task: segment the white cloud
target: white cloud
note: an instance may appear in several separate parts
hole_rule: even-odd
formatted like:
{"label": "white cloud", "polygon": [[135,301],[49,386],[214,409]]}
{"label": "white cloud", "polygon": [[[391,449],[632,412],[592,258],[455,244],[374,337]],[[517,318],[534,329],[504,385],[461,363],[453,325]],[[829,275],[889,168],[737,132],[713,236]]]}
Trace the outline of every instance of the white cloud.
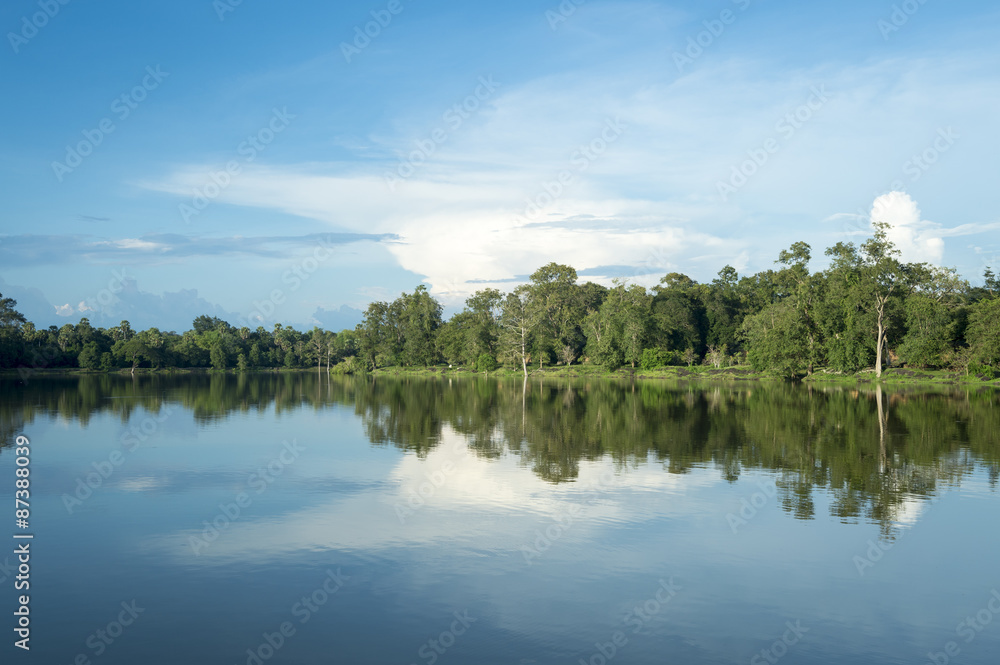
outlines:
{"label": "white cloud", "polygon": [[71,304],[67,303],[67,304],[55,306],[55,311],[58,316],[68,317],[73,315],[76,310]]}
{"label": "white cloud", "polygon": [[915,201],[905,192],[894,191],[879,197],[874,201],[871,213],[871,222],[884,222],[892,225],[887,233],[888,239],[892,241],[900,251],[902,260],[906,262],[927,262],[936,265],[941,265],[945,246],[940,225],[932,222],[921,220],[921,213]]}
{"label": "white cloud", "polygon": [[157,490],[165,486],[165,481],[151,476],[143,476],[126,479],[117,485],[123,490],[130,492],[144,492]]}

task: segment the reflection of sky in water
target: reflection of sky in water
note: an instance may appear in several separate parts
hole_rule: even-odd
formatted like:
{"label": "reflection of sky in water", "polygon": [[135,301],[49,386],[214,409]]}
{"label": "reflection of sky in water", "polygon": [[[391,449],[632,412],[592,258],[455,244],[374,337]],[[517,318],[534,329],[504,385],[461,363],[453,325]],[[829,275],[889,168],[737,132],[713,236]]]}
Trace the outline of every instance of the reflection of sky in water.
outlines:
{"label": "reflection of sky in water", "polygon": [[[268,663],[418,663],[420,646],[451,626],[456,610],[477,619],[439,663],[577,663],[620,630],[628,637],[615,663],[744,663],[784,634],[786,621],[799,621],[809,632],[787,655],[787,663],[915,663],[955,639],[964,664],[993,663],[1000,643],[1000,616],[968,645],[955,634],[958,622],[984,608],[1000,582],[996,569],[998,497],[981,468],[940,494],[940,501],[907,498],[895,512],[896,541],[881,542],[878,524],[831,517],[831,493],[814,489],[815,519],[797,520],[771,495],[734,535],[727,517],[780,473],[747,469],[731,484],[715,465],[697,465],[686,474],[672,474],[653,458],[622,465],[605,458],[581,462],[576,482],[555,484],[538,477],[512,452],[490,461],[466,449],[464,438],[445,426],[439,445],[424,457],[370,444],[352,408],[332,407],[282,413],[248,411],[198,425],[189,411],[178,409],[157,427],[71,516],[61,497],[121,445],[122,431],[148,417],[140,408],[126,425],[110,414],[95,414],[84,429],[76,422],[39,418],[27,429],[35,450],[33,606],[38,642],[31,662],[70,663],[78,652],[94,657],[86,638],[116,617],[120,602],[135,598],[146,612],[97,660],[101,663],[245,663],[247,650],[289,620],[297,631]],[[320,587],[328,569],[343,571],[349,581],[302,625],[292,613],[294,604]],[[197,556],[189,543],[242,491],[253,501]],[[682,590],[638,628],[622,620],[671,578]],[[248,481],[282,453],[282,442],[294,439],[305,449],[259,494]],[[855,557],[882,554],[860,575]],[[12,456],[6,450],[0,457],[3,477],[11,477]],[[426,497],[419,507],[406,502],[423,488]]]}

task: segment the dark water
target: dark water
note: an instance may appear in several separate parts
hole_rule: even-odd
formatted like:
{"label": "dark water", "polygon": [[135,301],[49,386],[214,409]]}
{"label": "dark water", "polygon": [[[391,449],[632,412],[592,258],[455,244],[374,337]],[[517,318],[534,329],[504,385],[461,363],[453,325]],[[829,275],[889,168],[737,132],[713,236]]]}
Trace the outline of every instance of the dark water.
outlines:
{"label": "dark water", "polygon": [[31,440],[31,653],[14,648],[14,544],[0,554],[4,663],[425,663],[683,663],[997,663],[1000,652],[1000,399],[993,392],[890,392],[745,383],[717,386],[646,383],[334,379],[308,374],[238,376],[32,378],[0,380],[0,501],[8,544],[14,542],[14,436],[24,433]]}

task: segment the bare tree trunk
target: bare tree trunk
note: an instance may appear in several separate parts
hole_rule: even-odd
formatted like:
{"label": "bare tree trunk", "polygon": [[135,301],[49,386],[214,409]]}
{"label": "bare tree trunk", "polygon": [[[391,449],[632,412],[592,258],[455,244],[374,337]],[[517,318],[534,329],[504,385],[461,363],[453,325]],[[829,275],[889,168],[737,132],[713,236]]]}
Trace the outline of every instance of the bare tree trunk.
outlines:
{"label": "bare tree trunk", "polygon": [[884,473],[887,465],[887,456],[885,444],[885,437],[887,420],[883,405],[883,396],[880,386],[877,390],[876,397],[878,412],[880,440],[880,472]]}
{"label": "bare tree trunk", "polygon": [[877,325],[876,374],[877,378],[881,378],[882,374],[882,360],[884,340],[885,335],[884,324],[885,300],[878,299],[877,304]]}
{"label": "bare tree trunk", "polygon": [[522,387],[522,426],[521,435],[524,436],[525,422],[526,397],[527,381],[527,373],[525,375]]}
{"label": "bare tree trunk", "polygon": [[526,345],[524,341],[524,333],[522,328],[522,351],[521,356],[522,364],[522,368],[525,380],[526,382],[528,374],[527,370],[526,349]]}
{"label": "bare tree trunk", "polygon": [[883,364],[882,359],[884,336],[882,321],[880,316],[878,327],[877,348],[876,371],[876,376],[881,379],[882,373],[882,368]]}

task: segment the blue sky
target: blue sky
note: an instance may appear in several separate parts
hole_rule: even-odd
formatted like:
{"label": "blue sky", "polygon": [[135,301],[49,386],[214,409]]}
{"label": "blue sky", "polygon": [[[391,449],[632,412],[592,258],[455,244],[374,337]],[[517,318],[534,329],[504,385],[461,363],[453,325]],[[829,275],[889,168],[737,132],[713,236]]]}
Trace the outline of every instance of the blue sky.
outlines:
{"label": "blue sky", "polygon": [[159,3],[10,0],[0,10],[3,137],[0,141],[0,186],[5,203],[0,230],[0,290],[41,326],[77,321],[83,315],[104,326],[127,317],[137,326],[182,330],[201,312],[240,322],[345,325],[373,299],[388,299],[423,282],[453,312],[471,292],[488,285],[508,289],[549,260],[572,264],[585,278],[605,283],[618,276],[649,286],[674,270],[706,282],[727,262],[744,274],[769,267],[781,249],[800,239],[814,245],[814,269],[823,267],[823,247],[864,237],[871,214],[897,225],[893,236],[906,258],[950,265],[975,284],[987,265],[1000,266],[995,117],[1000,95],[1000,10],[994,3],[966,1],[798,3],[760,0],[701,2],[513,2],[478,5],[415,0],[340,3],[185,0]]}

